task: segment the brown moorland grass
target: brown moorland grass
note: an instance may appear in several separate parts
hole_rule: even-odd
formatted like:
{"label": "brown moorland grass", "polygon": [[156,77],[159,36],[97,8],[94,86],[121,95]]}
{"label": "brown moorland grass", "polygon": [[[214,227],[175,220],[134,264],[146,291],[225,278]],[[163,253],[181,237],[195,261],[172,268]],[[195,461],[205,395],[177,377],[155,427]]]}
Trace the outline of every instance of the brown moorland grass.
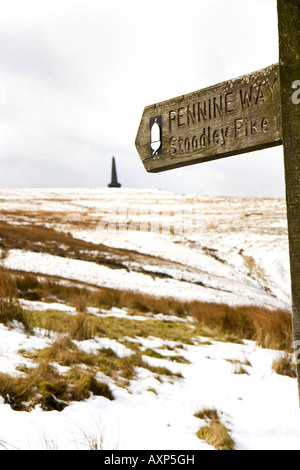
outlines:
{"label": "brown moorland grass", "polygon": [[95,374],[99,372],[113,379],[120,387],[127,387],[131,380],[135,378],[139,369],[145,369],[152,373],[157,380],[161,381],[163,376],[173,380],[182,378],[182,374],[178,371],[172,371],[166,367],[153,365],[149,364],[142,356],[142,352],[134,348],[129,356],[120,357],[109,348],[105,348],[97,350],[93,353],[87,353],[81,350],[67,337],[59,337],[53,344],[43,350],[31,351],[20,351],[24,356],[34,361],[38,364],[42,362],[51,364],[56,363],[60,365],[75,368],[87,367]]}
{"label": "brown moorland grass", "polygon": [[166,340],[188,344],[194,344],[196,334],[195,329],[189,327],[189,325],[181,322],[159,321],[151,319],[143,321],[134,320],[130,318],[120,318],[105,316],[79,313],[76,315],[70,315],[67,313],[56,310],[50,310],[42,311],[36,310],[31,312],[31,324],[32,328],[42,328],[50,333],[55,332],[61,334],[68,334],[72,340],[76,340],[81,341],[98,337],[103,337],[121,341],[130,338],[136,339],[140,337],[144,338],[151,337],[157,337]]}
{"label": "brown moorland grass", "polygon": [[82,260],[97,262],[101,264],[108,265],[112,268],[126,268],[122,261],[130,258],[131,251],[111,248],[101,244],[96,245],[73,237],[70,233],[61,232],[57,230],[39,225],[14,225],[0,220],[0,236],[1,246],[3,250],[19,249],[41,253],[47,253],[52,255]]}
{"label": "brown moorland grass", "polygon": [[[113,307],[127,308],[135,314],[148,312],[153,313],[160,313],[176,315],[180,317],[193,316],[199,334],[215,337],[229,341],[253,340],[263,347],[291,352],[293,339],[292,334],[292,318],[289,311],[279,310],[272,310],[263,307],[247,306],[231,306],[223,304],[198,302],[199,301],[184,302],[171,298],[162,298],[140,293],[122,290],[83,285],[68,285],[58,279],[26,273],[15,273],[2,269],[2,285],[8,284],[6,278],[11,278],[9,284],[13,294],[9,294],[12,298],[18,296],[25,299],[50,301],[58,300],[75,307],[80,312],[85,312],[87,307],[95,307],[101,309],[109,309]],[[73,324],[74,332],[71,336],[91,337],[95,332],[91,325],[87,326],[87,319],[83,317],[77,317]],[[122,322],[119,322],[120,331],[122,331]],[[140,330],[137,334],[145,336]],[[102,332],[100,327],[98,334]]]}
{"label": "brown moorland grass", "polygon": [[0,322],[8,326],[11,322],[16,321],[22,323],[26,331],[29,332],[31,331],[30,324],[30,313],[25,312],[21,307],[18,298],[18,292],[15,277],[11,276],[6,270],[0,268]]}
{"label": "brown moorland grass", "polygon": [[[16,410],[27,410],[39,403],[43,409],[63,409],[70,400],[86,399],[90,393],[109,394],[108,386],[96,380],[96,373],[100,372],[114,379],[122,386],[135,377],[138,368],[144,368],[155,374],[158,380],[163,375],[173,378],[182,376],[163,367],[155,367],[148,364],[142,356],[150,356],[162,359],[160,354],[151,350],[141,351],[137,343],[132,343],[132,355],[120,358],[110,350],[102,350],[94,354],[83,353],[73,341],[80,341],[98,336],[116,339],[129,347],[128,338],[147,337],[151,336],[172,341],[178,344],[193,344],[201,336],[208,336],[224,341],[240,341],[247,339],[255,341],[263,347],[282,350],[290,352],[292,343],[292,324],[290,312],[281,311],[271,311],[265,308],[247,307],[233,307],[212,303],[190,302],[180,302],[170,298],[159,298],[147,295],[114,289],[100,288],[84,285],[73,285],[50,277],[10,271],[0,268],[0,322],[9,324],[14,320],[23,322],[29,332],[38,327],[63,335],[48,348],[32,354],[24,353],[38,364],[35,368],[23,371],[24,377],[11,377],[5,374],[0,374],[0,395]],[[20,306],[20,298],[48,301],[56,301],[75,306],[78,313],[73,315],[57,310],[27,312]],[[176,314],[179,318],[190,316],[194,318],[194,328],[190,322],[157,320],[151,319],[151,313]],[[128,309],[128,318],[120,318],[101,316],[101,309],[107,310],[115,306]],[[211,438],[212,431],[224,434],[224,430],[219,420],[211,420],[211,424],[201,431]],[[50,363],[56,363],[71,368],[67,374],[60,375]],[[148,312],[150,318],[141,322],[130,318],[130,313],[136,314]],[[88,314],[86,309],[91,306],[99,308],[99,315]],[[181,356],[174,356],[174,361],[185,362]]]}
{"label": "brown moorland grass", "polygon": [[276,349],[288,351],[292,351],[292,344],[293,340],[292,331],[292,318],[290,312],[282,310],[271,310],[267,308],[251,306],[242,306],[234,307],[222,304],[192,302],[189,306],[190,311],[199,327],[205,329],[217,335],[223,335],[229,339],[251,340],[256,341],[258,345],[264,348]]}
{"label": "brown moorland grass", "polygon": [[5,270],[7,276],[14,276],[18,292],[20,297],[28,300],[61,301],[75,307],[79,312],[85,312],[87,307],[104,308],[110,309],[112,307],[127,308],[132,310],[137,313],[144,313],[148,312],[153,314],[160,313],[176,315],[180,317],[185,317],[188,313],[188,303],[171,298],[165,297],[157,297],[146,294],[118,289],[98,287],[72,281],[63,280],[55,277],[31,273],[17,272]]}
{"label": "brown moorland grass", "polygon": [[[20,351],[24,356],[34,361],[38,364],[51,364],[55,363],[67,367],[71,368],[65,378],[74,378],[74,371],[77,371],[75,375],[77,376],[83,365],[89,369],[94,375],[100,372],[116,381],[121,386],[126,386],[136,375],[138,367],[151,371],[160,381],[160,376],[165,376],[171,378],[183,378],[179,372],[171,372],[168,368],[159,366],[153,366],[144,360],[140,351],[132,351],[132,355],[120,357],[113,351],[109,348],[95,349],[97,351],[88,353],[83,351],[67,336],[60,336],[51,345],[41,350],[31,351]],[[31,371],[25,371],[24,373],[31,375]],[[25,388],[27,379],[24,379]],[[0,394],[2,393],[0,386]]]}
{"label": "brown moorland grass", "polygon": [[[144,254],[134,250],[107,246],[102,244],[96,244],[73,237],[71,233],[57,230],[43,225],[27,224],[28,225],[12,224],[4,221],[0,221],[0,238],[1,248],[4,252],[13,249],[18,249],[40,253],[46,253],[55,256],[91,262],[106,266],[112,269],[121,269],[141,272],[152,277],[173,277],[160,267],[177,266],[180,270],[184,267],[181,263],[168,261],[156,256],[149,254]],[[147,269],[142,267],[147,265]]]}
{"label": "brown moorland grass", "polygon": [[80,368],[71,369],[66,376],[59,374],[57,370],[50,364],[46,362],[40,362],[37,367],[31,369],[23,376],[13,377],[4,373],[0,373],[0,394],[13,410],[18,411],[28,411],[38,405],[45,411],[49,411],[54,410],[61,411],[68,405],[70,401],[80,401],[88,398],[91,394],[103,396],[113,401],[113,395],[108,385],[97,380],[94,371],[90,370],[85,371]]}
{"label": "brown moorland grass", "polygon": [[[88,211],[71,212],[69,211],[51,211],[50,209],[42,210],[28,210],[23,206],[22,210],[18,209],[10,210],[1,208],[0,212],[2,221],[4,220],[14,225],[29,225],[52,226],[56,227],[61,225],[63,220],[63,225],[71,228],[95,230],[99,222],[99,217],[94,214],[90,215]],[[55,198],[52,202],[59,203],[69,202],[69,200],[61,198]],[[1,202],[6,202],[2,198]]]}

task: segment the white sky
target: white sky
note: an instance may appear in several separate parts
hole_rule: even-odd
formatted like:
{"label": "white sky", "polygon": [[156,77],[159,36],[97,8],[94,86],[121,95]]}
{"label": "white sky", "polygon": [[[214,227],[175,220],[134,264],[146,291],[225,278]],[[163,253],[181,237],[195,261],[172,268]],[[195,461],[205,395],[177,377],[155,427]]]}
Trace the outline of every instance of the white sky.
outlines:
{"label": "white sky", "polygon": [[135,149],[134,142],[143,110],[145,106],[246,74],[278,62],[278,45],[276,0],[25,0],[0,0],[0,187],[7,187],[75,187],[106,187],[110,180],[111,157],[116,156],[118,177],[124,187],[149,187],[211,195],[284,197],[283,151],[281,147],[156,174],[147,174]]}

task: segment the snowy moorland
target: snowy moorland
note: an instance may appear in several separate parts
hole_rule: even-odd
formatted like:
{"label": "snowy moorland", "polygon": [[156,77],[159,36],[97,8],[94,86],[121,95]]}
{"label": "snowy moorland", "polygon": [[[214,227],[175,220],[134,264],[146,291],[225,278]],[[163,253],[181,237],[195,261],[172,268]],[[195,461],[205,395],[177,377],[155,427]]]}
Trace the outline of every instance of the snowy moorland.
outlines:
{"label": "snowy moorland", "polygon": [[[2,271],[17,280],[17,306],[31,318],[31,327],[27,329],[21,321],[0,322],[0,374],[15,379],[26,377],[66,334],[61,325],[73,324],[78,317],[93,326],[92,334],[74,335],[64,348],[73,351],[73,362],[52,355],[51,365],[62,378],[77,369],[93,371],[94,377],[109,387],[112,397],[91,392],[82,399],[73,398],[67,403],[52,392],[52,399],[61,405],[60,409],[49,409],[41,399],[41,382],[35,382],[36,396],[24,399],[21,406],[7,391],[0,396],[0,444],[3,449],[74,449],[137,450],[141,449],[208,450],[216,447],[204,440],[204,432],[197,434],[200,429],[204,430],[212,421],[202,410],[217,410],[220,422],[228,431],[236,450],[300,449],[300,429],[296,378],[276,373],[272,365],[287,352],[261,345],[252,340],[233,341],[201,329],[194,316],[184,307],[184,303],[213,304],[235,308],[251,307],[290,313],[290,283],[285,200],[273,199],[200,197],[153,190],[105,189],[1,189],[0,194],[0,242]],[[155,309],[139,308],[128,301],[130,295],[159,299],[169,299],[183,306],[171,313],[157,303]],[[112,301],[110,305],[92,304],[88,294],[96,295],[99,289],[112,289],[122,294],[127,303]],[[83,290],[87,298],[73,303],[68,296],[71,288]],[[74,350],[81,361],[74,364]]]}

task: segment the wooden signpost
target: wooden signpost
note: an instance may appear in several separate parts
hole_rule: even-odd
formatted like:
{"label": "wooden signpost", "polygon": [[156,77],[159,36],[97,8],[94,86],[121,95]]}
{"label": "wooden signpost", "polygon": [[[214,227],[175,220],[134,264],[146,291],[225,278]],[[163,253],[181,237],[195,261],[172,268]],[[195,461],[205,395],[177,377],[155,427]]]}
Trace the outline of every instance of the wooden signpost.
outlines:
{"label": "wooden signpost", "polygon": [[278,0],[279,55],[280,63],[281,91],[282,120],[284,155],[287,213],[289,241],[293,321],[294,348],[295,346],[298,383],[298,391],[300,399],[300,104],[295,99],[295,85],[299,88],[300,72],[300,0]]}
{"label": "wooden signpost", "polygon": [[284,154],[288,226],[292,295],[293,330],[298,382],[298,391],[300,400],[300,0],[277,0],[278,12],[279,47],[279,63],[257,72],[198,91],[146,107],[142,116],[136,139],[136,147],[145,169],[149,172],[159,172],[189,165],[263,149],[283,144]]}
{"label": "wooden signpost", "polygon": [[136,140],[136,147],[147,172],[159,172],[188,165],[262,149],[282,144],[282,134],[279,65],[273,65],[263,70],[198,91],[150,106],[145,108],[141,121]]}

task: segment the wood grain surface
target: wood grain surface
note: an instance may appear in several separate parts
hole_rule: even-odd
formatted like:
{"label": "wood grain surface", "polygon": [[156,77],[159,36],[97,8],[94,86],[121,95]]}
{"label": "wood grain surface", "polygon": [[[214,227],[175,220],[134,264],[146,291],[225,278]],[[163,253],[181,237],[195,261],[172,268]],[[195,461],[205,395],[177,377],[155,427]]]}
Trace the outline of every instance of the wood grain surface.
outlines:
{"label": "wood grain surface", "polygon": [[[149,106],[144,109],[136,139],[136,148],[147,172],[159,172],[188,165],[263,149],[282,144],[282,130],[279,65],[275,64],[262,70],[198,91]],[[157,126],[155,126],[156,142],[151,144],[151,129],[155,121],[161,129],[161,144],[159,148]]]}

